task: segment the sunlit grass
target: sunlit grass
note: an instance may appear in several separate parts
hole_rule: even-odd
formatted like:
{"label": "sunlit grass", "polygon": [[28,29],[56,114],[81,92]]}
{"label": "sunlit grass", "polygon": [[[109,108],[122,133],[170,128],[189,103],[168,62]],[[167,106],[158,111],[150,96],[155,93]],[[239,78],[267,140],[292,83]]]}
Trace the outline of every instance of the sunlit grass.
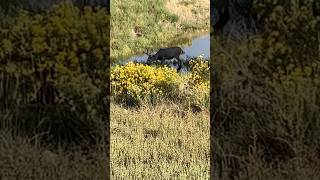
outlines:
{"label": "sunlit grass", "polygon": [[145,105],[137,109],[126,109],[112,102],[111,110],[111,179],[209,179],[209,115],[208,111],[203,111],[198,114],[194,114],[190,111],[185,111],[176,104],[160,104],[156,106]]}
{"label": "sunlit grass", "polygon": [[[166,1],[162,0],[145,0],[137,2],[135,1],[124,1],[116,0],[111,2],[111,45],[110,43],[111,51],[111,59],[115,60],[122,57],[126,57],[133,54],[144,51],[148,48],[168,45],[169,44],[176,39],[187,33],[193,33],[197,31],[209,31],[209,0],[200,1],[208,3],[200,3],[192,2],[192,4],[179,4],[180,9],[167,8],[171,6],[176,6],[177,1],[171,0]],[[186,14],[191,14],[190,19],[186,19]],[[189,11],[184,11],[184,7]],[[194,13],[191,13],[191,9],[193,9]],[[195,11],[197,15],[194,15]]]}

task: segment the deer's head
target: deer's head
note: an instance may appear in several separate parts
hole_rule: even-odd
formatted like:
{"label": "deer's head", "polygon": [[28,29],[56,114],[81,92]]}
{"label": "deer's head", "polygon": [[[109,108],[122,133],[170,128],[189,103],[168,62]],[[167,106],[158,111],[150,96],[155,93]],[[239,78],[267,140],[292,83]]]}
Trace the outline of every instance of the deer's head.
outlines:
{"label": "deer's head", "polygon": [[155,60],[155,55],[153,55],[149,52],[148,48],[144,53],[148,56],[147,62],[151,62],[151,61]]}

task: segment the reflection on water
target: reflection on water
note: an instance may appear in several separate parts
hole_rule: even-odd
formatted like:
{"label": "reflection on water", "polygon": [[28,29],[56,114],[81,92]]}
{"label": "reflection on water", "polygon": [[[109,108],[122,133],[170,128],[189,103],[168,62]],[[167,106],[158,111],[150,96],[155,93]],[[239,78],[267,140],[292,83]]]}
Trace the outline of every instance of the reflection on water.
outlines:
{"label": "reflection on water", "polygon": [[[179,40],[180,43],[172,43],[171,47],[175,46],[179,46],[184,50],[182,51],[186,52],[179,57],[183,60],[185,60],[189,57],[196,57],[202,54],[204,58],[209,59],[210,57],[210,33],[196,37],[195,38],[191,40],[190,38],[184,38]],[[117,64],[125,64],[131,61],[142,62],[146,62],[146,61],[148,57],[146,54],[140,54],[136,56],[134,56],[125,60],[118,61]],[[157,50],[152,53],[153,54],[157,52]],[[181,42],[185,43],[181,45],[178,44],[181,44]]]}
{"label": "reflection on water", "polygon": [[210,58],[210,36],[211,35],[207,34],[206,35],[198,37],[194,39],[193,40],[191,46],[182,46],[183,50],[185,51],[185,55],[193,57],[197,56],[202,55],[207,59]]}

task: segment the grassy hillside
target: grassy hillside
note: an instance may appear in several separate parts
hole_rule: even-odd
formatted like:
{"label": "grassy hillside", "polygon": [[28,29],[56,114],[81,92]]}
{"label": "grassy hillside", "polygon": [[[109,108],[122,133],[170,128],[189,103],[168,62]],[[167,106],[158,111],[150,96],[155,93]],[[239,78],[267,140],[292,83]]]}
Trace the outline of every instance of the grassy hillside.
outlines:
{"label": "grassy hillside", "polygon": [[[124,66],[114,66],[111,70],[111,87],[112,91],[111,116],[111,179],[209,179],[209,107],[209,68],[208,61],[199,57],[190,61],[190,71],[186,74],[178,74],[175,69],[164,67],[153,67],[140,64],[130,63]],[[111,58],[116,61],[116,59],[144,51],[148,48],[169,46],[178,39],[187,37],[191,34],[209,30],[209,0],[144,0],[139,2],[133,1],[118,1],[111,1]]]}
{"label": "grassy hillside", "polygon": [[153,67],[141,64],[129,63],[124,66],[114,66],[111,70],[111,85],[112,91],[111,118],[111,165],[112,179],[186,179],[190,178],[195,179],[208,179],[209,177],[209,111],[209,70],[208,61],[200,57],[190,61],[190,71],[186,74],[177,73],[176,70],[166,67]]}
{"label": "grassy hillside", "polygon": [[209,31],[209,13],[210,5],[209,0],[203,0],[199,1],[193,0],[143,0],[138,3],[132,0],[126,1],[115,0],[111,2],[111,57],[113,60],[123,56],[133,55],[135,53],[145,51],[145,49],[160,46],[164,46],[186,33],[192,33],[198,31]]}
{"label": "grassy hillside", "polygon": [[192,113],[191,110],[186,111],[177,104],[169,103],[152,106],[146,104],[137,109],[127,109],[115,104],[111,104],[111,169],[111,179],[209,179],[209,160],[210,156],[209,151],[209,111],[204,111],[197,114]]}

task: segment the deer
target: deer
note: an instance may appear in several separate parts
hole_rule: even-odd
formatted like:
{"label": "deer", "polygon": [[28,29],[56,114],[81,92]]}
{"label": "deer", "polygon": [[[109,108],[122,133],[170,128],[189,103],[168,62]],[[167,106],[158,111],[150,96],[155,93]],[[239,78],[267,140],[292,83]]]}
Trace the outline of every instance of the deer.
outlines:
{"label": "deer", "polygon": [[168,48],[163,48],[158,50],[158,52],[153,55],[151,55],[148,51],[144,53],[149,56],[148,57],[147,62],[149,62],[159,60],[162,62],[160,63],[164,63],[165,60],[173,59],[174,58],[178,60],[179,65],[177,69],[178,73],[182,67],[181,65],[182,63],[180,57],[180,55],[186,53],[179,47],[170,47]]}

